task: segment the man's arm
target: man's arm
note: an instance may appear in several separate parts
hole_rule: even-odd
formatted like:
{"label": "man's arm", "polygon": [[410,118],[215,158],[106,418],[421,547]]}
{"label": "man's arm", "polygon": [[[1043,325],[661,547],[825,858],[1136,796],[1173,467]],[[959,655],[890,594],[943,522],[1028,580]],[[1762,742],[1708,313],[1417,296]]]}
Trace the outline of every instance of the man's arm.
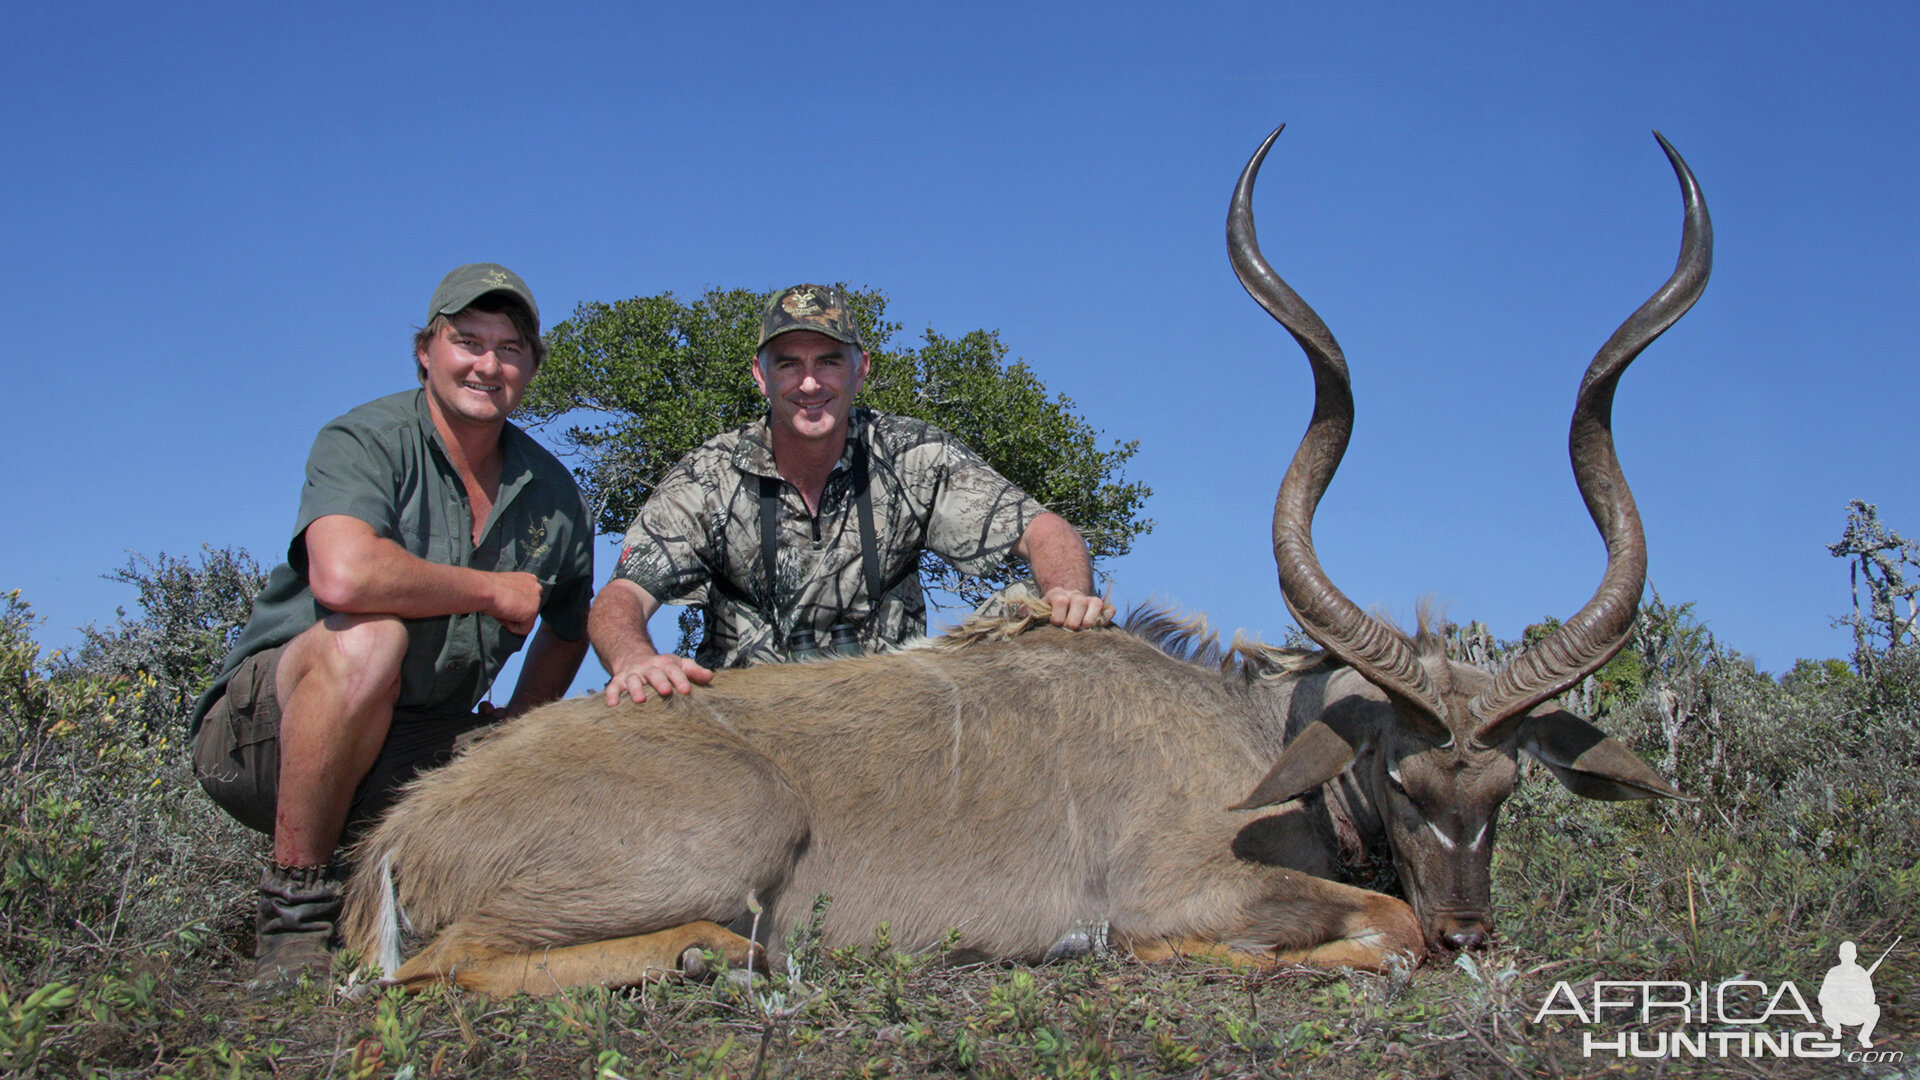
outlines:
{"label": "man's arm", "polygon": [[501,718],[513,717],[558,699],[566,694],[588,650],[589,640],[584,636],[575,641],[566,641],[543,622],[529,644],[525,660],[513,694]]}
{"label": "man's arm", "polygon": [[308,581],[317,600],[331,610],[347,614],[385,614],[407,619],[476,612],[493,617],[512,633],[524,635],[532,632],[542,600],[543,587],[535,575],[519,572],[497,573],[435,563],[416,557],[395,543],[376,534],[372,526],[356,517],[334,514],[315,519],[304,532]]}
{"label": "man's arm", "polygon": [[714,673],[688,658],[659,652],[651,639],[647,623],[660,604],[646,589],[624,578],[615,577],[596,595],[588,620],[589,636],[597,655],[610,676],[606,691],[608,706],[616,705],[623,692],[635,702],[644,701],[649,688],[663,698],[674,693],[690,693],[694,683],[709,684]]}
{"label": "man's arm", "polygon": [[1074,630],[1106,625],[1112,621],[1114,607],[1102,598],[1091,594],[1093,583],[1090,559],[1084,540],[1073,526],[1058,514],[1046,512],[1031,521],[1014,547],[1014,553],[1029,562],[1033,569],[1036,584],[1052,608],[1050,620],[1053,624]]}

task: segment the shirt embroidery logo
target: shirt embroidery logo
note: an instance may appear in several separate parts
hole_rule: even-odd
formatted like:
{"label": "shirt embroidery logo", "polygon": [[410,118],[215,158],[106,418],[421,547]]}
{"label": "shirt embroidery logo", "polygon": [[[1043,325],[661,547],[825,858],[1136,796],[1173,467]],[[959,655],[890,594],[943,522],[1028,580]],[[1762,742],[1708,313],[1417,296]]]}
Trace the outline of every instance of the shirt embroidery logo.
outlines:
{"label": "shirt embroidery logo", "polygon": [[547,533],[547,521],[537,520],[530,523],[526,540],[523,546],[525,554],[524,563],[530,565],[542,561],[548,554],[552,546]]}

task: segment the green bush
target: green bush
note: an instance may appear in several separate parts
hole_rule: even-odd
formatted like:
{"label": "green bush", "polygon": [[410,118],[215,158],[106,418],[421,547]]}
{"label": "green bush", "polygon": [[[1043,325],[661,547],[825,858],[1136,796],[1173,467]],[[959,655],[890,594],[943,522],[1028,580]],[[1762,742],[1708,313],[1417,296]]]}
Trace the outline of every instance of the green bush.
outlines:
{"label": "green bush", "polygon": [[112,628],[90,625],[83,630],[84,642],[71,664],[77,670],[99,678],[127,680],[142,686],[140,720],[154,732],[182,727],[192,704],[213,678],[249,616],[253,597],[263,588],[268,576],[245,550],[203,548],[199,565],[162,553],[154,560],[130,553],[127,565],[104,576],[135,588],[140,616],[130,620],[122,607]]}
{"label": "green bush", "polygon": [[186,966],[209,973],[227,954],[213,934],[216,924],[235,924],[258,842],[206,800],[186,764],[178,728],[152,726],[148,718],[174,707],[167,690],[149,673],[103,677],[56,656],[44,656],[31,638],[33,613],[17,592],[6,594],[0,625],[0,766],[8,781],[0,789],[0,998],[0,1053],[12,1072],[27,1076],[41,1059],[56,1059],[82,1029],[49,1021],[59,1013],[76,1010],[97,1023],[135,1027],[152,1020],[157,980]]}

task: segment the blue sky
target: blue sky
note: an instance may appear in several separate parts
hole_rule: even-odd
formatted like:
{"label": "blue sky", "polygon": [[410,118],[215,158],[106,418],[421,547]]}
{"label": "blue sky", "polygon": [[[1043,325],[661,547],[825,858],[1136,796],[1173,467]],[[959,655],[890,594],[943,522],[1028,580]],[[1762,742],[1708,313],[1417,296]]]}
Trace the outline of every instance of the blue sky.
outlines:
{"label": "blue sky", "polygon": [[133,597],[100,577],[134,553],[192,555],[205,542],[282,555],[312,434],[332,415],[412,383],[407,342],[433,284],[455,263],[492,259],[523,274],[552,323],[584,301],[834,279],[885,290],[906,337],[990,327],[1107,437],[1141,441],[1128,475],[1152,485],[1154,531],[1106,569],[1121,603],[1160,598],[1278,640],[1287,623],[1266,538],[1273,490],[1309,413],[1310,377],[1296,346],[1238,288],[1223,256],[1223,214],[1238,169],[1275,123],[1289,124],[1263,175],[1255,206],[1267,255],[1334,329],[1355,371],[1358,428],[1315,528],[1328,572],[1358,602],[1406,619],[1424,595],[1504,636],[1581,606],[1605,559],[1569,476],[1565,425],[1584,362],[1672,269],[1681,225],[1678,189],[1649,131],[1659,127],[1686,156],[1706,190],[1718,237],[1714,278],[1698,308],[1640,359],[1619,389],[1615,432],[1649,532],[1653,584],[1767,669],[1846,651],[1847,568],[1827,554],[1851,497],[1874,500],[1894,529],[1920,533],[1920,485],[1914,481],[1920,169],[1920,16],[1910,4],[1609,4],[793,5],[27,5],[10,12],[0,79],[9,393],[0,589],[21,588],[56,647]]}

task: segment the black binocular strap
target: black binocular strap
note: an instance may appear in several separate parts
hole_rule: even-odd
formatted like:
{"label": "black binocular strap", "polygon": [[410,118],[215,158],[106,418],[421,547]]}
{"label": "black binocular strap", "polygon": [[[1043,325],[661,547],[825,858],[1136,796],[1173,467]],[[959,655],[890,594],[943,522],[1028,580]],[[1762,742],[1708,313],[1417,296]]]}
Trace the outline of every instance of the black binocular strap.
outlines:
{"label": "black binocular strap", "polygon": [[[855,441],[851,477],[858,510],[863,569],[871,605],[877,606],[887,584],[881,574],[873,514],[869,467],[864,444]],[[760,476],[760,515],[763,568],[766,584],[766,611],[777,633],[780,625],[777,601],[777,557],[781,478]]]}

